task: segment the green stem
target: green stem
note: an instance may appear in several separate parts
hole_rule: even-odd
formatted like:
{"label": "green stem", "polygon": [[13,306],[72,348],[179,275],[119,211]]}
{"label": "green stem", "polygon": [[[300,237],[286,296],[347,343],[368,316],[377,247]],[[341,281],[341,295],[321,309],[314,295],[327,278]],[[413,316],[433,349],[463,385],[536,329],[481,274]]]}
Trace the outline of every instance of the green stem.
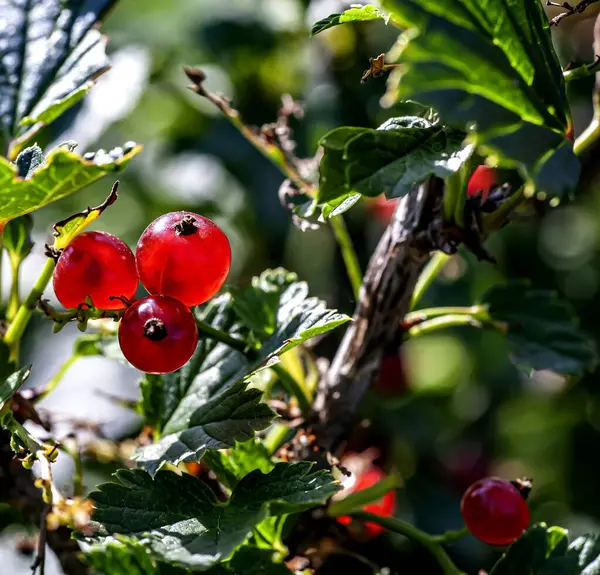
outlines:
{"label": "green stem", "polygon": [[487,217],[484,220],[484,226],[486,235],[501,228],[504,224],[510,214],[527,199],[524,192],[524,187],[522,187],[508,198],[500,207]]}
{"label": "green stem", "polygon": [[301,411],[306,414],[311,410],[311,403],[302,387],[280,363],[273,364],[275,365],[270,366],[274,373],[278,376],[281,383],[288,393],[296,398]]}
{"label": "green stem", "polygon": [[52,378],[47,384],[44,390],[41,394],[36,397],[35,401],[36,403],[40,401],[49,395],[58,385],[70,367],[81,357],[77,354],[73,354],[64,362]]}
{"label": "green stem", "polygon": [[447,262],[452,256],[451,256],[440,251],[436,251],[420,275],[412,295],[410,307],[411,311],[415,309],[424,294]]}
{"label": "green stem", "polygon": [[356,301],[359,301],[360,294],[360,290],[362,283],[362,273],[354,247],[342,215],[328,219],[336,240],[340,248],[350,282],[352,286],[353,293]]}
{"label": "green stem", "polygon": [[38,302],[42,296],[44,291],[52,276],[55,266],[55,262],[52,258],[48,258],[37,280],[26,298],[18,309],[4,337],[4,341],[10,349],[10,356],[12,360],[16,360],[18,356],[19,346],[20,340],[36,307]]}
{"label": "green stem", "polygon": [[249,353],[248,345],[242,340],[231,336],[225,332],[219,330],[200,320],[196,320],[199,331],[210,338],[221,342],[246,355]]}
{"label": "green stem", "polygon": [[6,317],[9,322],[13,320],[20,306],[19,287],[19,281],[20,261],[12,258],[10,259],[11,266],[11,287],[7,306]]}
{"label": "green stem", "polygon": [[453,543],[469,535],[470,534],[469,529],[465,527],[459,530],[448,531],[440,535],[430,537],[440,545]]}
{"label": "green stem", "polygon": [[569,82],[575,80],[587,77],[593,75],[597,72],[600,65],[600,58],[597,58],[594,62],[577,67],[563,72],[563,75],[565,82]]}
{"label": "green stem", "polygon": [[402,535],[421,544],[437,561],[443,571],[444,575],[465,575],[456,566],[452,561],[443,548],[432,536],[409,524],[396,518],[385,517],[362,511],[352,513],[353,517],[366,521],[376,523],[389,530]]}
{"label": "green stem", "polygon": [[434,318],[423,322],[411,328],[408,333],[410,337],[420,336],[440,329],[451,327],[468,325],[474,327],[484,327],[484,325],[474,317],[469,315],[460,315],[452,314]]}
{"label": "green stem", "polygon": [[595,116],[585,130],[579,136],[575,141],[574,146],[574,152],[578,156],[585,152],[600,136],[600,118]]}
{"label": "green stem", "polygon": [[352,493],[341,499],[335,500],[330,503],[327,510],[327,514],[331,517],[336,517],[342,515],[350,515],[357,511],[359,511],[369,504],[379,500],[389,492],[398,488],[402,485],[402,481],[399,475],[392,473],[383,480],[368,488]]}
{"label": "green stem", "polygon": [[273,456],[285,442],[290,431],[290,428],[282,424],[275,423],[264,438],[263,442],[270,456]]}
{"label": "green stem", "polygon": [[427,308],[406,314],[404,321],[408,324],[412,324],[420,322],[436,317],[450,315],[462,315],[475,316],[487,314],[487,306],[483,305],[474,305],[472,306],[456,306]]}

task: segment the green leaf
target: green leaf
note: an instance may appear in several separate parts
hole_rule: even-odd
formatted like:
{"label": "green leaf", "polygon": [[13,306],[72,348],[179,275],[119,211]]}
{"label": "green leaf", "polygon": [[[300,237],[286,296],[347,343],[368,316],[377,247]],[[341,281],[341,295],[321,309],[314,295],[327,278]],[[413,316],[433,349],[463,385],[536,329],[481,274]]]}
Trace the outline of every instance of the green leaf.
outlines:
{"label": "green leaf", "polygon": [[366,5],[362,6],[358,5],[350,8],[341,13],[332,14],[326,18],[319,21],[314,24],[311,30],[311,37],[325,30],[344,23],[369,21],[381,19],[385,19],[385,15],[374,5]]}
{"label": "green leaf", "polygon": [[0,409],[4,406],[7,401],[11,398],[13,394],[17,392],[29,376],[31,372],[31,366],[25,366],[7,377],[0,385]]}
{"label": "green leaf", "polygon": [[221,449],[234,446],[236,441],[245,441],[253,437],[255,432],[268,428],[275,414],[266,403],[261,403],[262,391],[254,389],[246,389],[246,382],[240,381],[219,395],[206,402],[192,413],[187,422],[188,428],[164,436],[157,442],[141,449],[133,455],[140,465],[151,473],[155,473],[165,461],[177,464],[181,462],[198,461],[208,449]]}
{"label": "green leaf", "polygon": [[19,153],[15,161],[17,168],[18,177],[25,179],[29,179],[35,170],[41,166],[44,162],[44,157],[41,148],[35,143],[34,145],[25,149]]}
{"label": "green leaf", "polygon": [[128,539],[124,537],[104,545],[93,545],[85,554],[85,559],[95,571],[103,575],[160,575],[160,572],[148,549],[144,547],[136,541]]}
{"label": "green leaf", "polygon": [[119,158],[113,159],[101,164],[83,159],[82,157],[61,147],[54,150],[48,155],[44,164],[28,174],[28,179],[20,178],[17,166],[0,156],[0,225],[10,220],[40,208],[75,192],[98,180],[107,174],[121,171],[142,148],[138,146]]}
{"label": "green leaf", "polygon": [[[568,535],[566,530],[558,527],[547,527],[544,523],[530,527],[515,543],[514,542],[493,568],[489,575],[550,575],[551,571],[547,570],[550,562],[563,562],[568,544]],[[580,572],[567,569],[554,573],[564,575],[576,574]]]}
{"label": "green leaf", "polygon": [[[260,401],[260,392],[255,389],[246,390],[248,378],[277,360],[277,356],[311,338],[329,331],[350,320],[347,316],[326,308],[322,301],[308,296],[308,286],[286,270],[266,270],[259,278],[255,278],[249,288],[213,299],[199,314],[200,319],[213,327],[242,339],[250,337],[250,329],[239,322],[245,319],[256,332],[252,332],[261,345],[250,358],[218,341],[202,337],[192,358],[180,371],[163,376],[156,385],[162,387],[162,406],[155,405],[154,409],[162,413],[162,423],[155,429],[163,435],[158,443],[142,448],[136,456],[141,466],[154,473],[164,462],[176,463],[195,461],[209,449],[233,448],[236,442],[249,440],[256,431],[266,428],[273,417],[271,410]],[[149,389],[144,392],[149,395],[155,393]]]}
{"label": "green leaf", "polygon": [[21,123],[48,123],[54,119],[80,96],[72,93],[82,89],[87,83],[109,68],[105,50],[106,39],[97,28],[96,23],[116,0],[30,0],[26,2],[15,2],[11,0],[0,0],[0,10],[3,24],[0,28],[0,43],[5,47],[0,57],[0,124],[6,145],[9,139],[20,138],[22,142],[39,130],[35,128],[25,135],[26,129]]}
{"label": "green leaf", "polygon": [[250,440],[242,443],[237,442],[233,449],[228,450],[212,451],[207,454],[207,461],[211,470],[216,474],[219,480],[225,484],[228,488],[233,489],[239,480],[252,471],[257,469],[266,474],[273,469],[274,464],[265,446],[258,439],[254,438]]}
{"label": "green leaf", "polygon": [[472,146],[463,147],[464,133],[417,116],[406,116],[389,120],[377,129],[345,127],[338,128],[325,135],[320,142],[325,152],[320,165],[320,182],[317,201],[327,207],[323,214],[339,213],[335,210],[344,201],[354,202],[356,193],[373,198],[383,193],[389,198],[401,197],[409,193],[413,186],[433,175],[446,178],[456,172],[472,153]]}
{"label": "green leaf", "polygon": [[64,97],[54,101],[37,116],[27,116],[22,119],[20,123],[21,126],[29,126],[40,123],[44,126],[48,125],[81,100],[93,86],[95,82],[89,81]]}
{"label": "green leaf", "polygon": [[597,362],[597,355],[594,342],[580,330],[577,319],[569,303],[550,291],[532,289],[525,283],[516,283],[494,286],[482,297],[482,303],[487,304],[491,320],[500,323],[512,348],[513,359],[518,365],[528,369],[547,369],[563,374],[577,374],[593,369]]}
{"label": "green leaf", "polygon": [[12,264],[16,267],[29,255],[34,245],[31,239],[31,234],[33,227],[33,218],[28,214],[7,222],[2,235],[2,244],[7,251]]}
{"label": "green leaf", "polygon": [[573,190],[579,178],[579,163],[573,152],[572,144],[565,139],[570,114],[562,71],[552,44],[547,18],[540,2],[529,0],[520,2],[455,0],[384,0],[384,4],[403,27],[408,28],[398,43],[400,67],[392,72],[386,102],[391,104],[398,99],[412,98],[435,108],[444,122],[460,129],[468,129],[472,139],[482,152],[496,155],[506,166],[522,168],[538,189],[552,196],[563,196]]}
{"label": "green leaf", "polygon": [[[569,557],[576,557],[578,570],[574,572],[582,575],[600,575],[600,536],[596,534],[594,535],[586,535],[578,538],[569,546],[568,553]],[[558,575],[558,571],[554,571]],[[549,571],[546,575],[550,575]]]}
{"label": "green leaf", "polygon": [[106,483],[90,496],[96,507],[94,519],[100,529],[99,535],[123,534],[139,540],[149,547],[157,558],[196,570],[204,570],[227,557],[250,536],[254,526],[267,517],[302,511],[324,503],[340,488],[329,472],[323,471],[310,473],[311,464],[306,462],[292,463],[279,463],[266,475],[257,470],[244,477],[236,486],[227,502],[221,504],[207,485],[187,474],[180,475],[169,471],[159,471],[154,478],[142,470],[119,470],[116,475],[117,483]]}

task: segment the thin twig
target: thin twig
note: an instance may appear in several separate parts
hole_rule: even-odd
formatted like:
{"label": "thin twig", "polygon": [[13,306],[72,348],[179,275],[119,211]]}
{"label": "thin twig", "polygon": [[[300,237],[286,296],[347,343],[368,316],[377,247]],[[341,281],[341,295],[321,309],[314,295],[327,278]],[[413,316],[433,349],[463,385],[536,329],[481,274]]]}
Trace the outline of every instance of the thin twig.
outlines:
{"label": "thin twig", "polygon": [[564,8],[566,11],[559,14],[550,20],[550,26],[557,25],[565,18],[573,15],[582,13],[591,5],[599,1],[597,0],[580,0],[574,7],[568,2],[559,3],[547,0],[546,5],[548,6]]}

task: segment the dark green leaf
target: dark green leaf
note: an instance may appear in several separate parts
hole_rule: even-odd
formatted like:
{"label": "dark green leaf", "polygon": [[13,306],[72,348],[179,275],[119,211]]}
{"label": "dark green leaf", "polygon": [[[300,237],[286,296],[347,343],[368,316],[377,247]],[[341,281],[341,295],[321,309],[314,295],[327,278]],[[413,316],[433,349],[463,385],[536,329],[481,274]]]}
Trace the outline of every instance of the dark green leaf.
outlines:
{"label": "dark green leaf", "polygon": [[512,283],[493,287],[482,297],[482,303],[487,304],[490,318],[504,325],[506,336],[511,345],[513,358],[518,365],[528,369],[547,369],[564,374],[579,374],[594,367],[598,361],[594,342],[581,330],[573,310],[568,302],[558,297],[554,292],[532,289],[525,283]]}
{"label": "dark green leaf", "polygon": [[409,192],[415,184],[423,181],[433,174],[445,178],[455,173],[469,157],[472,151],[472,146],[463,147],[464,133],[417,116],[408,116],[389,120],[377,129],[344,127],[336,129],[324,136],[320,142],[325,152],[320,167],[320,184],[317,201],[327,206],[323,214],[339,213],[339,206],[345,201],[354,202],[356,192],[372,198],[383,193],[389,198],[401,197]]}
{"label": "dark green leaf", "polygon": [[11,0],[0,0],[0,12],[2,19],[0,30],[0,43],[3,47],[0,58],[0,124],[6,139],[22,137],[26,129],[21,124],[49,123],[79,96],[72,93],[85,87],[88,81],[98,76],[108,68],[108,62],[105,52],[105,38],[96,27],[97,20],[114,4],[115,0],[30,0],[26,2],[15,2]]}
{"label": "dark green leaf", "polygon": [[[576,539],[569,547],[568,552],[568,557],[576,557],[577,570],[575,573],[585,575],[600,575],[600,535],[586,535]],[[559,575],[559,571],[555,571],[555,575]],[[544,574],[550,575],[550,572]]]}
{"label": "dark green leaf", "polygon": [[571,192],[577,183],[579,175],[579,164],[573,153],[572,144],[565,140],[569,114],[562,71],[552,45],[547,18],[540,2],[531,0],[521,2],[449,0],[385,0],[384,4],[400,24],[410,29],[404,36],[399,58],[402,66],[393,72],[387,99],[390,104],[399,99],[413,98],[438,110],[443,121],[460,129],[468,129],[475,143],[485,152],[499,156],[507,166],[521,166],[539,190],[554,196],[562,196]]}
{"label": "dark green leaf", "polygon": [[338,25],[351,22],[359,22],[370,21],[380,19],[385,19],[385,15],[374,5],[366,5],[362,6],[354,6],[346,10],[342,13],[333,14],[315,23],[311,30],[311,35],[313,36],[323,31]]}
{"label": "dark green leaf", "polygon": [[[513,543],[491,571],[489,575],[542,575],[550,575],[551,571],[547,571],[549,561],[563,563],[568,544],[567,530],[557,527],[546,527],[543,523],[529,528],[517,541]],[[560,571],[560,575],[575,575],[576,571],[567,569]]]}
{"label": "dark green leaf", "polygon": [[94,571],[102,575],[160,575],[160,572],[148,549],[144,547],[136,541],[125,538],[119,538],[119,540],[102,545],[94,545],[86,552],[85,557],[86,561],[91,565]]}
{"label": "dark green leaf", "polygon": [[19,178],[17,166],[0,156],[0,224],[40,208],[73,193],[98,180],[107,174],[121,171],[142,148],[137,146],[127,154],[116,160],[110,159],[105,163],[100,164],[92,161],[88,161],[64,148],[57,148],[48,155],[44,164],[28,174],[28,179]]}
{"label": "dark green leaf", "polygon": [[241,325],[240,320],[247,320],[254,335],[262,345],[250,359],[240,352],[214,340],[202,337],[192,358],[180,371],[162,377],[162,408],[162,425],[156,429],[163,435],[158,443],[143,448],[136,457],[144,469],[154,472],[166,461],[173,463],[196,461],[208,449],[233,448],[236,442],[249,440],[256,430],[265,429],[274,415],[267,406],[260,402],[260,391],[246,389],[249,377],[269,364],[279,355],[313,337],[331,330],[349,320],[347,316],[328,309],[320,300],[308,297],[307,283],[297,281],[295,276],[284,270],[267,270],[246,289],[214,299],[200,314],[200,319],[215,328],[242,338],[250,337],[249,327]]}
{"label": "dark green leaf", "polygon": [[140,465],[151,473],[155,473],[165,461],[177,464],[181,462],[198,461],[208,449],[221,449],[234,446],[235,442],[250,440],[255,433],[268,427],[275,415],[266,403],[261,403],[262,391],[254,389],[246,389],[246,383],[241,381],[205,403],[191,414],[187,422],[187,429],[166,435],[157,442],[141,449],[134,456]]}
{"label": "dark green leaf", "polygon": [[4,405],[21,386],[29,376],[31,372],[31,366],[26,366],[8,376],[0,385],[0,410]]}
{"label": "dark green leaf", "polygon": [[36,143],[34,145],[25,149],[19,153],[15,161],[17,168],[17,176],[24,179],[29,179],[35,170],[39,168],[44,162],[44,157],[41,149]]}
{"label": "dark green leaf", "polygon": [[249,537],[254,526],[268,516],[302,511],[324,503],[339,489],[339,485],[327,471],[310,472],[311,463],[279,463],[266,475],[257,470],[250,473],[239,482],[226,503],[220,503],[207,485],[187,474],[179,475],[169,471],[159,471],[154,478],[142,470],[121,470],[115,475],[119,483],[106,483],[90,496],[96,507],[94,518],[100,528],[99,535],[122,534],[141,540],[150,547],[157,558],[186,566],[195,570],[203,570],[230,555],[234,549]]}

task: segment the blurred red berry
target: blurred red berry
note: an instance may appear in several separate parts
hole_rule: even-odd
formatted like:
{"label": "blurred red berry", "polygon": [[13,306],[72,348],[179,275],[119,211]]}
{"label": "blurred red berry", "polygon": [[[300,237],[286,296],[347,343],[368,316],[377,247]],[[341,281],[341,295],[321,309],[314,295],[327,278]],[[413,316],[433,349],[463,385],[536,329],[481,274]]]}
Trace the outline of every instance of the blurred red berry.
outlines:
{"label": "blurred red berry", "polygon": [[472,196],[480,192],[481,192],[486,196],[492,187],[498,185],[498,175],[496,170],[480,164],[473,172],[467,186],[467,195]]}
{"label": "blurred red berry", "polygon": [[490,545],[509,545],[517,539],[529,525],[530,519],[530,512],[526,500],[516,486],[509,481],[493,477],[483,479],[473,484],[464,494],[461,503],[461,512],[468,530],[477,538]]}
{"label": "blurred red berry", "polygon": [[[384,471],[372,463],[366,470],[352,478],[345,490],[346,495],[364,490],[372,487],[387,477]],[[395,490],[390,490],[378,501],[370,503],[364,506],[362,510],[368,512],[384,517],[390,517],[394,516],[396,508],[396,497]],[[370,539],[375,537],[385,530],[382,526],[371,522],[367,522],[362,525],[363,532],[362,533],[364,539]],[[344,525],[350,525],[353,521],[350,516],[338,516],[337,521]]]}
{"label": "blurred red berry", "polygon": [[377,220],[387,225],[391,219],[396,207],[397,201],[396,199],[389,200],[382,194],[374,198],[369,199],[367,203],[367,208],[371,215]]}
{"label": "blurred red berry", "polygon": [[373,390],[380,395],[389,397],[398,395],[405,391],[407,387],[407,383],[402,360],[400,354],[393,354],[384,357],[382,361],[378,377],[373,386]]}

